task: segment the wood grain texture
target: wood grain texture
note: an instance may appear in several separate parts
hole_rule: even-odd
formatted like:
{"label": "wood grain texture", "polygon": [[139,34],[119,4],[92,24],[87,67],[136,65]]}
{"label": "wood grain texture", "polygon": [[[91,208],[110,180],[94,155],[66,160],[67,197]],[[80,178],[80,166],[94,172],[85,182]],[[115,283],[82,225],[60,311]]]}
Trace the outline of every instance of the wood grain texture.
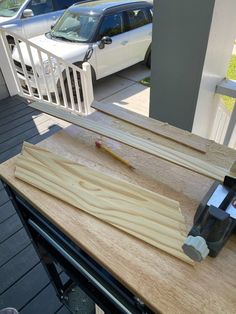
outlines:
{"label": "wood grain texture", "polygon": [[[120,282],[135,295],[145,302],[155,312],[168,314],[179,313],[189,313],[193,314],[206,313],[235,313],[236,301],[235,287],[236,277],[235,267],[236,253],[236,234],[231,237],[217,258],[207,257],[203,263],[192,266],[126,233],[95,217],[49,195],[14,177],[16,159],[12,158],[0,166],[0,177],[39,212],[52,223],[73,242],[107,270]],[[137,150],[109,139],[104,139],[108,145],[124,158],[130,160],[135,167],[136,171],[131,171],[106,154],[98,151],[95,147],[94,142],[98,138],[96,134],[72,125],[41,142],[39,146],[51,151],[56,154],[95,170],[132,183],[179,201],[188,229],[192,226],[194,214],[199,203],[207,192],[214,181],[206,177]],[[207,160],[213,164],[221,165],[229,169],[236,157],[236,151],[215,143],[211,142],[206,154],[199,153],[186,147],[157,136],[135,126],[99,112],[94,112],[89,118],[128,132],[144,138],[151,138],[153,142],[157,141],[187,153],[191,153],[202,160]]]}
{"label": "wood grain texture", "polygon": [[146,130],[150,131],[155,134],[171,140],[184,145],[198,151],[202,153],[206,153],[207,147],[210,143],[210,141],[204,140],[200,137],[191,133],[187,137],[185,131],[172,126],[167,123],[163,122],[150,118],[144,116],[113,104],[104,105],[104,104],[99,102],[93,101],[92,107],[97,110],[115,117]]}
{"label": "wood grain texture", "polygon": [[191,264],[194,264],[183,252],[181,247],[186,237],[186,230],[183,216],[182,216],[178,202],[118,179],[113,178],[62,158],[48,151],[30,144],[24,143],[21,155],[17,158],[15,176],[47,193],[72,205],[142,240]]}
{"label": "wood grain texture", "polygon": [[208,162],[183,153],[179,151],[174,150],[170,148],[138,137],[133,135],[102,124],[98,122],[92,121],[84,117],[76,115],[64,110],[47,104],[35,102],[29,105],[51,115],[72,123],[85,129],[115,140],[135,148],[139,150],[150,154],[168,161],[170,162],[204,175],[205,176],[221,181],[223,181],[224,177],[229,173],[228,169],[223,168],[212,164]]}

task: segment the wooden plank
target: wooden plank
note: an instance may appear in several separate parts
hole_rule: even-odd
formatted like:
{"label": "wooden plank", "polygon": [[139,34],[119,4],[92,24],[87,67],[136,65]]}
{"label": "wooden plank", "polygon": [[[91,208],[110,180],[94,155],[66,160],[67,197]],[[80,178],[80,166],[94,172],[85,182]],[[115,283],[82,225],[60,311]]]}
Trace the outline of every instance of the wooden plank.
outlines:
{"label": "wooden plank", "polygon": [[22,224],[18,215],[16,214],[15,214],[9,218],[2,223],[1,222],[0,228],[1,232],[0,233],[0,244],[4,242],[5,240],[18,231],[22,228]]}
{"label": "wooden plank", "polygon": [[12,258],[15,256],[27,246],[29,245],[30,241],[30,240],[25,230],[22,228],[5,241],[4,242],[0,244],[0,267],[7,262]]}
{"label": "wooden plank", "polygon": [[13,121],[19,118],[32,113],[36,111],[32,108],[28,106],[24,109],[18,111],[13,114],[15,115],[9,115],[6,117],[2,119],[0,115],[0,125],[2,126],[12,122]]}
{"label": "wooden plank", "polygon": [[[17,282],[11,287],[2,294],[0,298],[0,308],[8,307],[10,306],[15,308],[19,311],[36,297],[37,298],[38,293],[48,285],[49,280],[44,268],[41,263],[39,263],[35,266],[28,272]],[[51,301],[46,298],[43,303],[47,304]]]}
{"label": "wooden plank", "polygon": [[[18,118],[19,119],[15,119],[9,123],[8,124],[0,125],[0,133],[3,134],[12,130],[14,130],[14,128],[16,128],[30,121],[33,121],[35,116],[42,114],[37,110],[33,110],[35,111],[30,112],[30,114],[28,114]],[[0,140],[1,142],[1,138]]]}
{"label": "wooden plank", "polygon": [[166,138],[182,144],[205,154],[207,150],[207,140],[200,137],[196,135],[188,133],[188,137],[185,131],[172,126],[167,123],[161,122],[157,120],[150,118],[144,116],[140,114],[132,112],[126,109],[113,104],[104,105],[103,103],[98,102],[94,101],[92,105],[93,108],[107,114],[144,129],[150,131],[155,134]]}
{"label": "wooden plank", "polygon": [[50,129],[50,128],[53,124],[52,119],[51,121],[49,117],[43,117],[41,121],[36,125],[34,124],[35,125],[32,124],[31,128],[23,133],[21,133],[5,142],[1,143],[0,146],[0,154],[4,152],[21,143],[28,138],[31,138],[39,134],[41,134],[45,132]]}
{"label": "wooden plank", "polygon": [[28,108],[28,104],[25,103],[25,102],[21,102],[23,103],[17,104],[14,106],[10,107],[3,111],[1,111],[0,120],[0,122],[4,122],[4,119],[10,116],[14,116],[14,114],[27,108]]}
{"label": "wooden plank", "polygon": [[98,218],[146,242],[191,264],[193,262],[182,252],[182,245],[187,235],[183,217],[180,210],[178,202],[172,200],[121,180],[115,179],[66,160],[41,148],[25,143],[23,147],[22,154],[17,158],[15,176],[20,179]]}
{"label": "wooden plank", "polygon": [[[47,126],[45,130],[41,130],[41,134],[37,133],[36,135],[34,132],[26,132],[28,133],[23,135],[25,135],[25,138],[21,140],[23,141],[26,140],[31,143],[34,144],[35,144],[47,138],[52,135],[61,130],[61,127],[57,125],[52,125],[48,127]],[[0,153],[0,163],[1,163],[18,154],[19,153],[20,153],[22,146],[22,142],[19,143],[19,144],[7,150],[2,153]]]}
{"label": "wooden plank", "polygon": [[7,289],[8,289],[16,282],[24,276],[24,274],[31,270],[39,261],[39,259],[32,245],[29,245],[22,251],[7,263],[3,265],[0,269],[0,294],[4,293]]}
{"label": "wooden plank", "polygon": [[10,200],[8,201],[4,204],[1,206],[0,207],[0,223],[1,223],[16,213],[16,212],[11,201]]}
{"label": "wooden plank", "polygon": [[50,284],[40,293],[27,305],[22,309],[20,313],[23,314],[50,314],[55,313],[61,308],[62,304],[59,300],[52,285]]}
{"label": "wooden plank", "polygon": [[24,133],[31,129],[36,128],[37,128],[37,126],[47,121],[50,121],[50,117],[44,114],[40,114],[33,118],[31,116],[31,120],[30,120],[22,125],[19,126],[12,129],[7,132],[4,132],[1,136],[0,142],[1,140],[0,149],[1,151],[1,147],[5,144],[2,143],[7,142],[7,143],[11,142],[11,140],[13,137],[15,141],[19,135]]}
{"label": "wooden plank", "polygon": [[16,100],[12,100],[8,102],[3,103],[5,102],[0,101],[0,104],[1,112],[5,112],[4,111],[9,109],[10,108],[15,107],[13,106],[18,106],[19,104],[19,106],[23,103],[27,103],[22,99],[14,99]]}
{"label": "wooden plank", "polygon": [[10,200],[9,199],[9,198],[7,193],[5,189],[2,189],[0,192],[0,206],[1,206]]}
{"label": "wooden plank", "polygon": [[1,100],[0,101],[0,105],[1,111],[6,109],[10,107],[18,104],[23,102],[27,102],[26,100],[17,95],[15,96],[14,96]]}
{"label": "wooden plank", "polygon": [[102,124],[98,122],[92,121],[86,118],[75,115],[65,110],[49,105],[42,103],[37,103],[35,102],[29,105],[33,107],[33,108],[40,109],[44,112],[52,115],[64,120],[72,123],[85,129],[115,140],[130,146],[139,150],[145,152],[183,167],[217,180],[223,181],[225,175],[229,174],[229,171],[225,169],[210,163],[189,155],[183,153],[170,148],[138,137],[133,135],[126,132],[121,131]]}

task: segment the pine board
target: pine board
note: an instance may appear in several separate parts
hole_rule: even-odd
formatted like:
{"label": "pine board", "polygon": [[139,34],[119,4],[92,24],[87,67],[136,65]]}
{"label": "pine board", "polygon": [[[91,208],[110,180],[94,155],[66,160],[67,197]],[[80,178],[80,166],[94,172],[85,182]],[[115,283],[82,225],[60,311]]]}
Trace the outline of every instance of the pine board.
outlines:
{"label": "pine board", "polygon": [[20,179],[59,199],[60,199],[126,232],[191,264],[193,264],[191,260],[184,254],[181,247],[187,235],[183,216],[182,216],[178,202],[172,200],[121,180],[116,179],[90,169],[62,158],[43,149],[24,142],[21,155],[17,158],[15,174],[16,178]]}
{"label": "pine board", "polygon": [[102,103],[94,101],[92,105],[93,108],[104,113],[108,114],[112,116],[139,127],[152,132],[155,134],[171,140],[189,147],[198,151],[202,153],[206,153],[209,142],[206,140],[204,140],[200,137],[190,133],[188,137],[183,135],[186,135],[185,131],[172,126],[167,123],[161,122],[157,120],[149,118],[137,113],[132,112],[126,109],[113,104],[109,104],[105,105]]}
{"label": "pine board", "polygon": [[101,135],[115,140],[147,153],[163,159],[175,164],[179,165],[183,167],[204,175],[208,177],[216,180],[223,181],[224,177],[230,172],[230,169],[225,169],[219,166],[213,165],[207,161],[202,160],[181,152],[148,140],[143,139],[128,133],[119,130],[115,128],[111,128],[107,125],[103,125],[102,123],[91,120],[72,113],[57,107],[43,103],[35,102],[29,105],[37,109],[41,110],[46,113],[69,122],[73,124]]}

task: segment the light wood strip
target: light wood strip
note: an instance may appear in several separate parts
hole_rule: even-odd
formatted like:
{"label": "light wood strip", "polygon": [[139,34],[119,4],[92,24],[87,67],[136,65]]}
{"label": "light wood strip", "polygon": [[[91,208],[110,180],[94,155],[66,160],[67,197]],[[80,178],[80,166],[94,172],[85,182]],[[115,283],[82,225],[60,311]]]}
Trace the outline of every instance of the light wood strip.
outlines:
{"label": "light wood strip", "polygon": [[[29,144],[25,144],[23,148],[21,156],[17,157],[15,176],[20,179],[51,195],[72,205],[150,244],[191,264],[193,263],[182,251],[181,247],[186,236],[186,230],[183,217],[178,203],[167,198],[121,180],[117,180],[108,176],[92,170],[78,164],[67,161],[57,156],[38,147]],[[125,182],[125,189],[121,186]]]}
{"label": "light wood strip", "polygon": [[76,115],[61,108],[59,109],[50,105],[38,102],[34,102],[29,105],[49,114],[55,116],[64,120],[72,123],[83,128],[125,144],[130,146],[178,165],[219,181],[223,181],[224,177],[228,174],[228,170],[225,169],[194,157],[161,145],[135,136],[125,132],[103,125],[99,123],[80,116]]}
{"label": "light wood strip", "polygon": [[161,122],[156,120],[128,110],[120,107],[116,105],[112,104],[105,105],[102,103],[94,101],[92,107],[97,110],[129,123],[139,127],[140,128],[150,131],[155,134],[189,147],[202,153],[207,153],[207,146],[206,139],[202,139],[202,138],[196,135],[189,133],[187,138],[187,133],[183,130],[175,128],[167,123]]}

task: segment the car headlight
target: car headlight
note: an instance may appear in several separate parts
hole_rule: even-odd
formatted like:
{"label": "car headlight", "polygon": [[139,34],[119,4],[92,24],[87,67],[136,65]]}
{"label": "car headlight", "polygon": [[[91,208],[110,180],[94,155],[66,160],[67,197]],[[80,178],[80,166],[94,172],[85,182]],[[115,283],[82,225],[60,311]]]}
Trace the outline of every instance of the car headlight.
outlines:
{"label": "car headlight", "polygon": [[57,68],[57,63],[55,58],[51,58],[51,62],[52,66],[50,66],[49,60],[44,61],[43,65],[44,67],[44,73],[45,75],[49,75],[55,72]]}

